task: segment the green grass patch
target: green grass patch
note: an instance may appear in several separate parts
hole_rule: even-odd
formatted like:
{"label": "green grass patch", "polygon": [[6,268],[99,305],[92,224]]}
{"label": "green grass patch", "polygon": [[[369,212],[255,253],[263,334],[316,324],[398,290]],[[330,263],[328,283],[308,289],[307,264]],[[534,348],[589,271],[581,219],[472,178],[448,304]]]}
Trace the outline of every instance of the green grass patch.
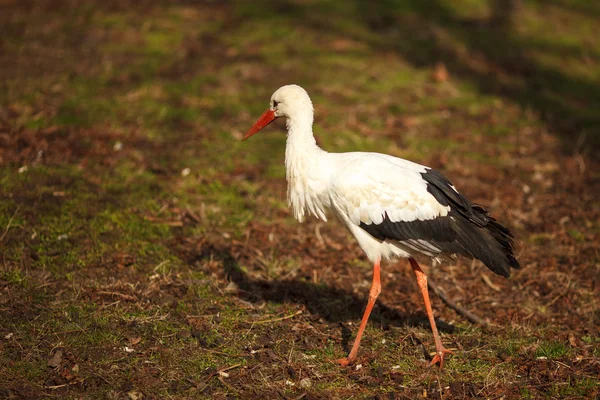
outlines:
{"label": "green grass patch", "polygon": [[[452,397],[598,397],[598,380],[590,374],[599,356],[593,329],[593,243],[599,227],[581,221],[580,209],[594,222],[589,175],[596,165],[588,157],[597,127],[600,41],[594,35],[596,7],[582,1],[524,2],[510,26],[491,24],[492,3],[470,0],[425,2],[389,0],[378,3],[316,1],[264,2],[156,2],[150,5],[57,4],[26,7],[15,1],[0,18],[3,28],[4,76],[0,100],[0,289],[7,300],[0,302],[0,396],[80,398],[155,396],[163,398],[287,397],[291,398]],[[289,82],[308,88],[315,105],[315,134],[324,148],[331,151],[377,151],[436,165],[493,205],[516,232],[524,268],[502,283],[468,282],[464,265],[450,266],[440,280],[462,305],[486,313],[493,326],[487,330],[474,327],[435,301],[435,313],[457,329],[442,338],[457,349],[442,371],[427,368],[426,352],[434,348],[428,325],[413,322],[420,317],[404,284],[391,287],[382,297],[365,334],[357,366],[341,369],[331,361],[344,356],[356,332],[370,278],[362,252],[346,244],[350,237],[337,225],[297,224],[289,214],[285,190],[285,130],[281,120],[243,144],[240,138],[266,107],[272,91]],[[532,178],[537,166],[552,161],[569,173],[578,165],[571,187],[554,175],[552,188]],[[566,293],[547,299],[550,268],[574,279]],[[60,368],[47,368],[50,355],[58,347],[66,349]],[[552,136],[579,143],[576,158]],[[588,187],[564,209],[562,194]],[[552,222],[565,216],[578,227],[566,231]],[[405,279],[398,270],[388,269],[381,279]],[[578,322],[567,326],[566,307]],[[520,198],[519,188],[530,186],[529,197]],[[448,76],[438,75],[441,64]]]}
{"label": "green grass patch", "polygon": [[549,359],[555,359],[563,357],[568,355],[570,351],[568,346],[561,342],[555,341],[553,342],[542,342],[538,347],[535,353],[536,357],[545,357]]}

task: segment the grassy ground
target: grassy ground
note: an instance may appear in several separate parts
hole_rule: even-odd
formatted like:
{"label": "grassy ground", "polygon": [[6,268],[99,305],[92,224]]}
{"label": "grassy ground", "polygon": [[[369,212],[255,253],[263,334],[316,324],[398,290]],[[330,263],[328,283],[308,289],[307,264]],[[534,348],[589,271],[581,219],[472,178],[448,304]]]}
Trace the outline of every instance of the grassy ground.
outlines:
{"label": "grassy ground", "polygon": [[[598,37],[600,6],[584,0],[524,1],[510,21],[492,17],[487,2],[470,0],[386,1],[372,7],[365,2],[284,1],[257,3],[169,1],[0,1],[0,397],[5,398],[375,398],[596,398],[600,393],[600,162],[600,41]],[[470,323],[432,296],[446,346],[456,350],[443,371],[426,368],[434,344],[414,280],[406,262],[384,266],[383,291],[366,331],[357,366],[343,370],[331,361],[345,355],[355,334],[370,283],[370,265],[338,222],[296,224],[286,206],[283,161],[285,138],[282,123],[243,143],[238,140],[267,106],[270,94],[281,85],[294,82],[305,86],[316,104],[316,135],[326,150],[377,150],[441,168],[472,200],[486,205],[517,234],[522,269],[506,280],[467,260],[430,270],[430,276],[452,299],[489,321],[487,329]]]}

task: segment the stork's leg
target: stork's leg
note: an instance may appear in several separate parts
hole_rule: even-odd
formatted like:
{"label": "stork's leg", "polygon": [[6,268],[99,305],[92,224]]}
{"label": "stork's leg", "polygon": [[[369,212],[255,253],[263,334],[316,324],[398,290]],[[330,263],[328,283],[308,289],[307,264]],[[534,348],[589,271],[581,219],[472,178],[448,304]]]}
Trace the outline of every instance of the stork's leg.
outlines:
{"label": "stork's leg", "polygon": [[361,338],[373,307],[377,298],[381,291],[380,274],[380,261],[378,260],[374,263],[373,272],[373,279],[369,294],[368,303],[363,315],[359,329],[351,350],[347,358],[343,358],[336,361],[343,367],[351,364],[355,361],[360,344]]}
{"label": "stork's leg", "polygon": [[452,354],[452,351],[445,349],[441,341],[436,325],[432,310],[428,292],[427,277],[420,267],[415,259],[409,257],[409,261],[417,279],[417,282],[424,299],[427,315],[429,319],[434,337],[436,348],[436,354],[430,364],[432,366],[439,362],[441,370],[443,367],[445,354]]}

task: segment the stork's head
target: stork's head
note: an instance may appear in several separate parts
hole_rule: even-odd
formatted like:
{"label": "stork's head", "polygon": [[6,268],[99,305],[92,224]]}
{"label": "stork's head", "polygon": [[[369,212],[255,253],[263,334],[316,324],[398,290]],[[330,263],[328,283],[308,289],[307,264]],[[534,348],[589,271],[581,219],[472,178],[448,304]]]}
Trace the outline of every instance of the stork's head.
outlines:
{"label": "stork's head", "polygon": [[269,107],[246,134],[243,139],[244,140],[255,134],[279,117],[285,117],[288,121],[288,126],[291,121],[296,120],[312,124],[313,120],[313,106],[310,98],[308,94],[302,87],[293,84],[281,87],[272,94]]}

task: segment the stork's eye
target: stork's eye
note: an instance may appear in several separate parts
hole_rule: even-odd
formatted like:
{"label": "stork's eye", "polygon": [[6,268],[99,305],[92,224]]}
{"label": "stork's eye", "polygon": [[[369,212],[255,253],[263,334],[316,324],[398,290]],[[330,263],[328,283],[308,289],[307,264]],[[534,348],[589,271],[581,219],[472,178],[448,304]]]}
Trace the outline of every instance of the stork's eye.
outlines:
{"label": "stork's eye", "polygon": [[273,107],[278,107],[276,106],[280,103],[278,101],[274,100],[273,101]]}

